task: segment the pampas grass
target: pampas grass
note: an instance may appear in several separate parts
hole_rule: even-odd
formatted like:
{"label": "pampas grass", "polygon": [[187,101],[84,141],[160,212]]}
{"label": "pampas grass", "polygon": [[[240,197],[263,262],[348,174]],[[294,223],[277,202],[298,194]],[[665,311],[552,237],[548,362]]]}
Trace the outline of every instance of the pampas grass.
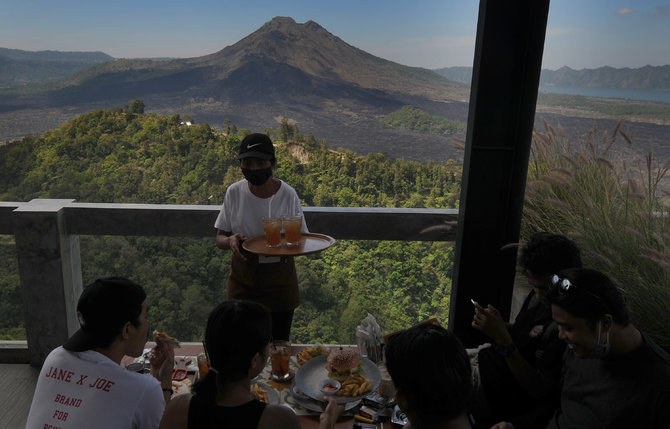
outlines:
{"label": "pampas grass", "polygon": [[[529,169],[522,227],[522,239],[528,239],[533,232],[544,231],[563,234],[572,238],[582,250],[584,265],[602,271],[614,278],[623,290],[634,324],[647,333],[666,350],[670,350],[670,313],[667,309],[670,304],[670,233],[668,219],[668,208],[660,197],[670,195],[660,187],[670,167],[670,161],[660,164],[651,151],[642,156],[633,151],[634,139],[621,129],[621,120],[610,133],[601,133],[596,125],[586,136],[582,145],[571,144],[560,126],[557,130],[545,121],[545,132],[534,132]],[[621,144],[614,145],[618,136],[622,138]]]}

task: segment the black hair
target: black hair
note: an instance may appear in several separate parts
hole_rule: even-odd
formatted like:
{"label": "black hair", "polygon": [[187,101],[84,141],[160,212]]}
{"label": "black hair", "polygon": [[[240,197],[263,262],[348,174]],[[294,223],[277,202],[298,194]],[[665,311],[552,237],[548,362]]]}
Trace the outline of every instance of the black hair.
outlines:
{"label": "black hair", "polygon": [[541,277],[554,274],[561,270],[569,268],[582,267],[582,263],[579,249],[573,241],[562,235],[555,234],[544,232],[539,232],[532,235],[526,244],[521,248],[518,263],[528,274],[534,277]]}
{"label": "black hair", "polygon": [[388,371],[397,390],[407,401],[406,413],[410,416],[412,427],[420,429],[437,426],[455,418],[466,412],[472,392],[472,383],[470,362],[464,347],[457,337],[439,325],[428,324],[413,327],[394,335],[390,338],[386,347],[386,360]]}
{"label": "black hair", "polygon": [[250,301],[236,300],[229,300],[220,304],[210,313],[207,323],[204,342],[211,369],[206,376],[194,385],[194,392],[208,402],[214,402],[218,391],[217,387],[227,382],[239,380],[247,376],[250,363],[256,353],[265,354],[265,348],[272,339],[271,335],[272,327],[270,311],[262,304]]}
{"label": "black hair", "polygon": [[[130,322],[134,327],[138,327],[140,324],[139,318],[142,312],[142,304],[146,299],[146,293],[143,288],[139,285],[126,278],[120,277],[110,277],[96,280],[93,284],[106,287],[113,287],[119,293],[110,294],[110,300],[114,300],[115,302],[108,301],[108,304],[118,308],[118,318],[114,317],[119,323],[110,329],[104,329],[97,331],[98,341],[98,347],[103,348],[109,347],[117,338],[126,322]],[[125,305],[117,305],[122,302]],[[102,299],[98,296],[97,299]]]}
{"label": "black hair", "polygon": [[560,271],[556,274],[560,280],[567,279],[571,284],[568,290],[564,290],[559,286],[551,285],[546,297],[551,304],[561,308],[575,317],[586,319],[589,326],[594,329],[598,321],[606,314],[610,314],[616,324],[626,327],[630,322],[630,317],[620,290],[616,283],[604,273],[593,269],[579,268],[575,268]]}

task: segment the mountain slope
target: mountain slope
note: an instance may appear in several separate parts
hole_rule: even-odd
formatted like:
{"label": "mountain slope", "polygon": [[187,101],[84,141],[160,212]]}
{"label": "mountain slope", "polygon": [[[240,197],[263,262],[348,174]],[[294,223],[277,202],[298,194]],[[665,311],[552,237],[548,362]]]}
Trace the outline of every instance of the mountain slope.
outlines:
{"label": "mountain slope", "polygon": [[0,88],[5,88],[60,79],[96,64],[113,60],[114,58],[101,52],[68,52],[46,51],[31,52],[16,49],[0,48]]}
{"label": "mountain slope", "polygon": [[[576,70],[566,66],[556,70],[543,69],[541,73],[540,85],[549,86],[582,87],[628,89],[660,90],[665,91],[670,90],[670,65],[658,66],[647,66],[639,68],[615,68],[607,66],[594,69],[584,69]],[[469,84],[472,76],[472,67],[448,67],[434,70],[435,72],[448,79],[458,82]]]}
{"label": "mountain slope", "polygon": [[[441,149],[434,159],[446,159],[454,153],[448,136],[435,137],[392,128],[381,121],[384,116],[408,103],[434,114],[438,111],[451,111],[462,121],[467,113],[468,89],[466,85],[450,81],[427,69],[403,66],[374,56],[344,42],[313,21],[298,25],[292,18],[277,17],[238,42],[210,55],[170,61],[118,60],[97,65],[57,82],[10,91],[0,91],[0,130],[15,128],[34,120],[34,115],[50,112],[46,121],[40,121],[41,129],[30,128],[29,132],[41,132],[58,125],[76,114],[94,109],[121,106],[133,99],[143,99],[148,110],[166,114],[188,114],[197,121],[223,127],[226,118],[238,126],[258,130],[276,126],[279,116],[295,120],[301,130],[322,136],[335,148],[340,146],[360,153],[383,152],[395,157],[422,159],[434,153],[436,144]],[[0,140],[23,137],[14,130],[12,135],[0,134]]]}

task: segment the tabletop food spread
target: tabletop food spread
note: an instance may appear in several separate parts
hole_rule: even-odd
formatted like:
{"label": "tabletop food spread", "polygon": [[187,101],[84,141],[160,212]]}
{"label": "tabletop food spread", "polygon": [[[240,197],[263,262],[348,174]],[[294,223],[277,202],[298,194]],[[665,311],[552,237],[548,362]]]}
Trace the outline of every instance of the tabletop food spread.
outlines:
{"label": "tabletop food spread", "polygon": [[[370,346],[379,341],[373,334],[379,328],[373,317],[368,315],[369,321],[358,326],[357,331],[364,340],[353,346],[323,345],[297,345],[273,343],[274,347],[262,372],[252,380],[250,391],[258,400],[270,404],[277,404],[289,407],[299,416],[306,416],[304,422],[310,427],[311,418],[321,413],[327,403],[326,396],[330,396],[345,408],[344,415],[360,424],[368,424],[372,427],[383,427],[384,421],[392,423],[392,427],[406,423],[406,417],[398,410],[394,401],[395,389],[379,353],[370,353],[377,348]],[[193,343],[179,344],[174,351],[184,353],[176,355],[172,383],[175,396],[190,392],[194,383],[198,380],[200,371],[208,371],[207,361],[201,345]],[[121,364],[129,370],[146,373],[150,372],[151,343],[147,343],[144,353],[138,358],[124,357]],[[162,337],[155,340],[167,341]]]}
{"label": "tabletop food spread", "polygon": [[[293,409],[297,415],[315,415],[321,413],[325,404],[323,393],[319,389],[319,382],[328,379],[327,361],[329,353],[335,349],[341,349],[343,347],[316,345],[302,348],[290,357],[290,368],[295,374],[294,378],[286,382],[277,382],[272,380],[270,359],[264,369],[252,382],[251,391],[259,400],[271,404],[283,404]],[[382,396],[376,391],[382,379],[379,367],[364,356],[360,361],[360,368],[356,373],[341,378],[341,390],[332,396],[345,407],[345,415],[351,416],[363,409],[369,410],[371,406],[388,406],[390,398]],[[198,368],[196,356],[185,356],[177,355],[175,359],[175,366],[172,383],[175,395],[188,393],[198,378]],[[348,386],[354,386],[358,389],[352,389],[347,393],[342,393]],[[143,357],[139,357],[134,363],[140,362]],[[148,361],[144,371],[148,373]],[[357,351],[356,346],[347,348]],[[132,364],[127,362],[126,366],[130,368]]]}

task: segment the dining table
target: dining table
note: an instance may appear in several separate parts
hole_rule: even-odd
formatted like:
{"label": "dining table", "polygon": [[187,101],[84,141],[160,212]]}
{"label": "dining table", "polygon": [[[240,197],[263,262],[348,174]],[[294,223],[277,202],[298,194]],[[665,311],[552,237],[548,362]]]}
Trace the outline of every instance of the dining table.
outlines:
{"label": "dining table", "polygon": [[[291,392],[291,387],[299,368],[296,356],[300,351],[314,345],[306,344],[292,344],[291,349],[291,357],[289,367],[292,375],[290,380],[279,382],[272,380],[270,358],[263,371],[253,380],[251,384],[257,384],[267,390],[270,403],[276,403],[291,408],[296,414],[303,429],[319,428],[319,412],[316,406],[309,402],[297,400]],[[179,347],[175,348],[175,372],[173,378],[174,395],[190,392],[190,387],[198,378],[197,356],[205,351],[202,343],[181,343]],[[354,416],[360,405],[359,402],[345,404],[345,411],[335,425],[335,429],[353,428],[355,420]],[[124,367],[137,369],[140,362],[144,365],[144,372],[148,372],[148,359],[143,359],[154,346],[154,342],[147,342],[142,356],[138,358],[124,357],[121,363]],[[393,423],[388,416],[379,419],[375,424],[377,429],[400,429],[402,425]],[[357,346],[336,346],[338,347],[355,347]],[[327,344],[326,348],[335,347]]]}

